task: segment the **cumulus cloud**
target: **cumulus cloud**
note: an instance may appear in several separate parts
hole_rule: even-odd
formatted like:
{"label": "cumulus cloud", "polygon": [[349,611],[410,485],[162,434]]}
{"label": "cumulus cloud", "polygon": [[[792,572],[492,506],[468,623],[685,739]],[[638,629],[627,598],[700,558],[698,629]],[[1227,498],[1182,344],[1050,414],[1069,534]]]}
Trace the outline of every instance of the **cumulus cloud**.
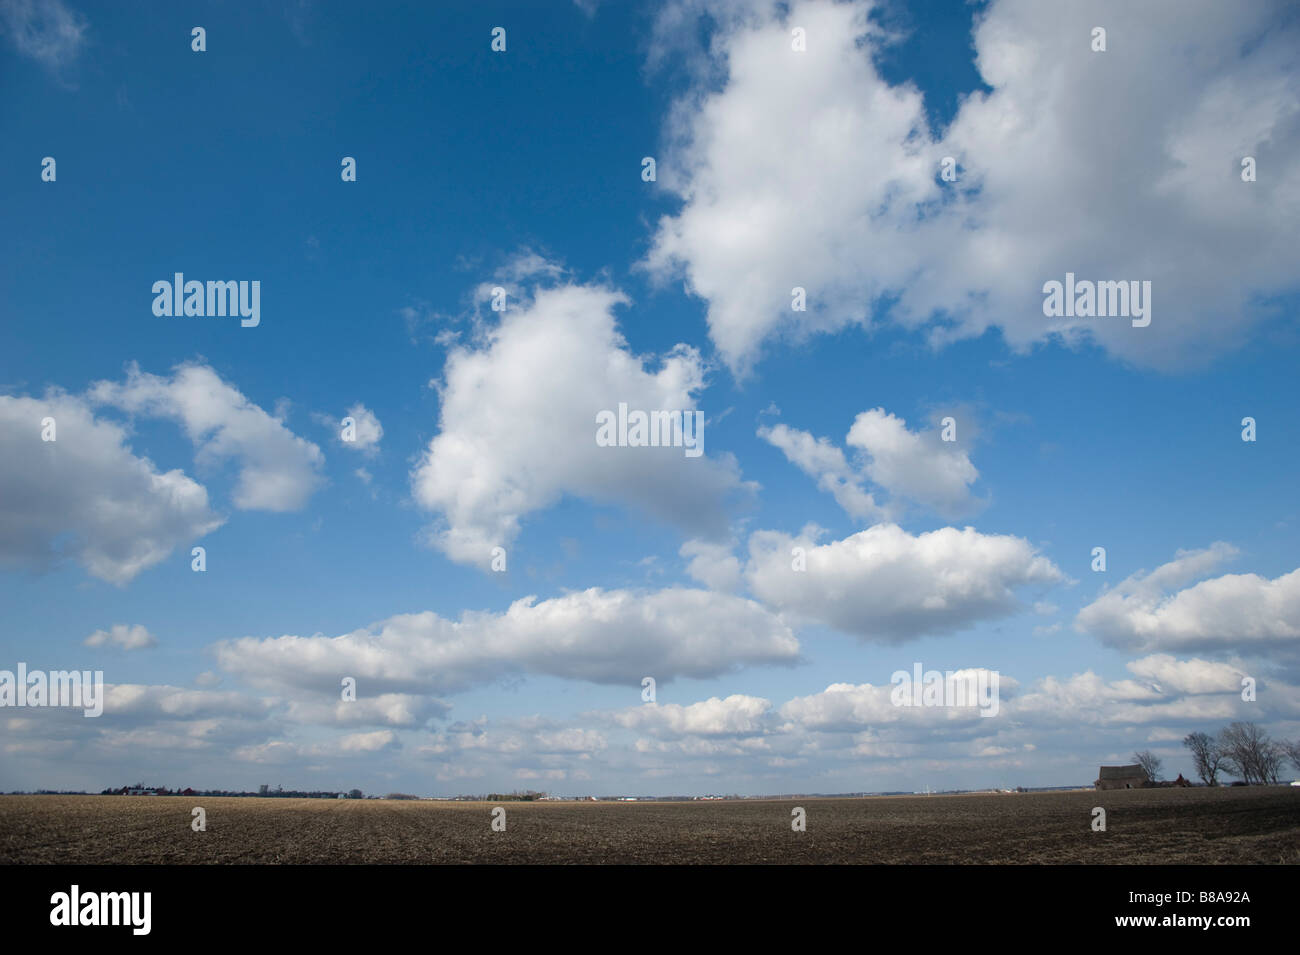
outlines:
{"label": "cumulus cloud", "polygon": [[389,693],[371,694],[360,684],[356,700],[343,701],[337,692],[329,702],[318,698],[289,699],[285,718],[289,722],[303,725],[320,726],[374,725],[413,728],[423,726],[433,719],[444,717],[451,709],[450,704],[431,697],[417,694]]}
{"label": "cumulus cloud", "polygon": [[270,687],[336,688],[342,675],[352,676],[384,692],[449,692],[492,681],[508,674],[541,674],[599,683],[638,686],[643,675],[653,674],[661,683],[679,677],[711,677],[753,664],[791,664],[798,656],[799,644],[785,623],[751,600],[682,587],[645,593],[594,588],[539,602],[533,596],[516,601],[502,614],[467,612],[454,622],[431,612],[395,616],[367,628],[336,637],[315,636],[247,637],[218,644],[215,656],[223,669]]}
{"label": "cumulus cloud", "polygon": [[734,543],[718,543],[693,539],[682,544],[679,555],[689,559],[686,569],[687,574],[712,590],[724,592],[735,592],[741,587],[741,568],[739,559],[732,553]]}
{"label": "cumulus cloud", "polygon": [[113,684],[105,686],[104,719],[110,723],[126,721],[140,723],[161,720],[200,720],[241,717],[260,718],[267,716],[272,707],[272,702],[239,692],[184,688],[166,685]]}
{"label": "cumulus cloud", "polygon": [[594,730],[574,727],[549,730],[542,729],[535,732],[531,741],[530,750],[535,753],[552,754],[586,754],[599,752],[608,748],[608,740],[604,733]]}
{"label": "cumulus cloud", "polygon": [[319,414],[312,415],[317,422],[332,429],[339,439],[338,443],[345,448],[360,452],[368,457],[377,454],[384,430],[376,415],[362,403],[358,402],[348,408],[344,417],[352,419],[351,439],[342,438],[343,431],[342,420]]}
{"label": "cumulus cloud", "polygon": [[887,513],[864,488],[862,476],[850,466],[842,450],[835,446],[826,438],[815,439],[810,433],[781,424],[759,428],[758,436],[783,452],[786,458],[815,480],[821,490],[831,493],[839,505],[852,517],[859,519],[879,519]]}
{"label": "cumulus cloud", "polygon": [[157,645],[157,640],[144,626],[138,625],[129,626],[117,624],[107,631],[98,629],[84,640],[84,646],[97,647],[109,646],[123,650],[132,650],[149,648]]}
{"label": "cumulus cloud", "polygon": [[301,742],[290,740],[273,740],[237,747],[231,754],[235,760],[268,765],[290,765],[302,759],[354,758],[400,750],[403,746],[392,730],[376,730],[339,736],[325,741]]}
{"label": "cumulus cloud", "polygon": [[[732,369],[747,372],[766,341],[869,323],[881,315],[926,331],[935,343],[998,329],[1017,350],[1058,334],[1073,344],[1091,339],[1126,360],[1165,367],[1197,363],[1236,345],[1267,312],[1266,298],[1296,287],[1296,254],[1289,238],[1300,209],[1300,74],[1293,68],[1300,27],[1281,0],[1230,9],[1215,0],[1044,4],[1036,0],[994,0],[978,16],[973,38],[978,72],[991,91],[966,96],[947,131],[929,128],[921,93],[912,85],[889,86],[872,63],[890,39],[870,18],[874,4],[808,0],[787,4],[688,1],[671,5],[659,18],[657,50],[671,33],[698,37],[701,11],[713,20],[709,64],[670,113],[659,183],[682,199],[682,209],[659,220],[645,264],[660,278],[681,275],[688,290],[707,301],[710,336]],[[1134,329],[1126,319],[1044,318],[1042,285],[1069,272],[1091,280],[1150,280],[1153,305],[1151,326]],[[1091,29],[1101,23],[1110,31],[1108,52],[1091,52]],[[1269,173],[1243,183],[1240,161],[1250,155]],[[942,182],[938,174],[944,156],[958,161],[958,182]],[[807,52],[791,50],[791,27],[806,29]],[[792,311],[791,290],[807,289],[807,311]]]}
{"label": "cumulus cloud", "polygon": [[[237,772],[240,763],[275,765],[303,773],[328,773],[342,767],[411,780],[398,786],[419,791],[414,780],[480,780],[493,787],[526,780],[598,780],[597,791],[607,786],[643,791],[663,779],[672,791],[713,789],[710,779],[726,779],[754,792],[789,792],[792,778],[813,790],[875,788],[917,788],[940,767],[956,785],[1056,784],[1088,781],[1097,763],[1121,758],[1140,740],[1174,743],[1163,755],[1174,760],[1186,757],[1176,742],[1193,729],[1212,730],[1237,718],[1281,723],[1300,717],[1300,690],[1277,680],[1261,679],[1259,702],[1242,702],[1235,665],[1155,654],[1127,664],[1134,677],[1109,680],[1091,671],[1037,679],[1025,688],[1008,673],[999,673],[1000,706],[994,717],[980,717],[980,707],[894,706],[892,684],[835,683],[777,706],[761,697],[740,693],[681,704],[640,705],[613,712],[588,712],[566,720],[534,715],[494,721],[482,716],[433,729],[426,721],[445,707],[426,693],[372,695],[370,682],[356,703],[338,707],[336,686],[320,697],[281,682],[289,696],[266,697],[159,686],[110,686],[103,718],[86,721],[78,712],[49,707],[0,721],[0,752],[25,763],[55,754],[125,773],[124,766],[148,766],[165,750],[188,775],[220,766],[222,773]],[[966,668],[954,674],[973,683],[984,670]],[[328,730],[351,725],[351,732],[333,736]],[[1087,739],[1080,743],[1079,726],[1088,726]]]}
{"label": "cumulus cloud", "polygon": [[1225,663],[1208,661],[1198,658],[1180,660],[1169,654],[1155,654],[1128,663],[1127,668],[1136,675],[1149,680],[1157,691],[1194,695],[1214,693],[1233,693],[1240,692],[1245,671],[1238,666]]}
{"label": "cumulus cloud", "polygon": [[336,744],[339,752],[347,754],[360,753],[370,753],[399,747],[395,734],[390,730],[377,730],[363,733],[348,734],[339,738]]}
{"label": "cumulus cloud", "polygon": [[1158,650],[1295,650],[1300,639],[1300,568],[1271,580],[1255,574],[1227,574],[1178,589],[1238,554],[1234,547],[1218,541],[1204,550],[1179,552],[1175,559],[1148,573],[1138,571],[1079,611],[1075,621],[1076,629],[1097,635],[1108,645],[1146,652]]}
{"label": "cumulus cloud", "polygon": [[[877,408],[858,414],[845,440],[848,446],[856,449],[861,460],[857,467],[851,467],[842,451],[829,442],[783,424],[760,428],[757,435],[781,450],[790,461],[818,482],[819,488],[829,492],[850,516],[861,519],[896,519],[902,510],[901,502],[907,499],[949,519],[971,513],[981,504],[970,492],[970,485],[980,476],[966,453],[953,442],[942,441],[940,431],[909,432],[903,419]],[[868,482],[888,493],[890,501],[879,505],[873,494],[864,489]]]}
{"label": "cumulus cloud", "polygon": [[239,473],[233,499],[236,507],[247,510],[288,511],[301,509],[322,481],[318,472],[325,458],[317,445],[293,434],[278,417],[273,417],[205,365],[181,364],[170,378],[144,373],[133,364],[124,383],[98,382],[87,393],[93,401],[119,408],[127,412],[177,421],[196,447],[196,462],[204,467],[230,458],[238,462]]}
{"label": "cumulus cloud", "polygon": [[[786,732],[795,727],[807,730],[830,731],[851,731],[864,727],[907,721],[914,724],[920,721],[931,724],[948,723],[955,719],[985,720],[995,718],[1004,701],[1012,696],[1019,683],[1014,678],[983,668],[964,668],[951,671],[939,671],[946,681],[943,687],[953,686],[953,699],[967,701],[963,706],[931,706],[895,705],[893,696],[899,687],[892,683],[882,685],[839,683],[829,685],[824,691],[804,697],[795,697],[780,707],[779,715],[787,721]],[[997,710],[991,704],[991,698],[981,698],[980,692],[997,693]],[[993,717],[980,715],[982,710],[993,712]]]}
{"label": "cumulus cloud", "polygon": [[617,712],[613,718],[619,726],[669,737],[692,735],[710,736],[754,733],[760,729],[764,717],[771,707],[769,700],[740,694],[734,694],[724,699],[713,697],[707,700],[686,705],[672,704],[649,704]]}
{"label": "cumulus cloud", "polygon": [[[774,531],[761,531],[751,535],[745,575],[750,591],[769,606],[868,640],[897,644],[920,636],[953,632],[983,621],[1001,618],[1025,609],[1015,593],[1021,587],[1052,584],[1065,579],[1061,571],[1024,539],[1006,535],[984,535],[971,528],[945,528],[913,536],[894,524],[879,524],[842,540],[819,545],[810,530],[797,537]],[[806,570],[794,570],[795,548],[802,548]]]}
{"label": "cumulus cloud", "polygon": [[[0,395],[0,566],[45,570],[66,556],[75,560],[93,576],[120,586],[167,557],[178,546],[186,546],[224,523],[209,507],[207,490],[178,469],[160,473],[149,459],[133,455],[122,426],[96,417],[83,399],[52,390],[42,399]],[[54,441],[42,441],[45,418],[54,418]]]}
{"label": "cumulus cloud", "polygon": [[[1025,687],[1009,674],[999,674],[1000,705],[995,717],[979,717],[979,707],[895,706],[891,700],[893,685],[834,683],[821,692],[789,700],[778,709],[784,733],[854,733],[872,727],[874,741],[885,744],[922,740],[936,741],[965,739],[971,731],[1013,734],[1023,746],[1036,735],[1083,725],[1118,728],[1163,724],[1185,727],[1177,739],[1192,729],[1212,727],[1219,721],[1291,716],[1300,711],[1292,687],[1275,680],[1269,682],[1270,709],[1256,712],[1240,698],[1240,671],[1235,667],[1192,658],[1184,661],[1164,654],[1131,661],[1126,667],[1142,679],[1108,680],[1090,670],[1064,677],[1046,675]],[[954,671],[969,681],[977,679],[979,669]]]}
{"label": "cumulus cloud", "polygon": [[726,532],[724,497],[741,486],[737,465],[729,455],[687,457],[681,447],[603,447],[596,444],[597,416],[602,410],[617,413],[620,403],[646,412],[696,409],[696,397],[705,385],[705,366],[695,349],[681,344],[650,362],[631,353],[616,326],[612,310],[628,301],[621,292],[599,285],[559,284],[519,295],[475,344],[451,350],[439,387],[441,402],[439,430],[411,476],[415,500],[440,517],[432,539],[452,560],[487,567],[493,547],[509,545],[519,534],[523,517],[571,495],[594,502],[622,504],[692,531],[698,537],[716,537]]}
{"label": "cumulus cloud", "polygon": [[1213,725],[1211,721],[1228,721],[1241,717],[1242,702],[1238,693],[1204,694],[1181,696],[1149,683],[1130,680],[1108,681],[1089,670],[1064,679],[1050,676],[1035,682],[1015,703],[1012,713],[1013,718],[1044,727],[1090,725],[1128,726],[1165,722],[1178,722],[1188,725]]}

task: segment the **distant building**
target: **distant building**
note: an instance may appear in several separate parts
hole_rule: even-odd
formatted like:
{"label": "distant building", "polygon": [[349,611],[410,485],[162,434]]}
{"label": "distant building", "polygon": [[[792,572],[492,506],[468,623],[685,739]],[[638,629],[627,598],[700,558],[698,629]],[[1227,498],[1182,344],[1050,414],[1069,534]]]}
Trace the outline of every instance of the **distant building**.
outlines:
{"label": "distant building", "polygon": [[1151,787],[1151,782],[1145,770],[1138,764],[1121,766],[1100,766],[1099,775],[1094,787],[1098,790],[1136,789]]}

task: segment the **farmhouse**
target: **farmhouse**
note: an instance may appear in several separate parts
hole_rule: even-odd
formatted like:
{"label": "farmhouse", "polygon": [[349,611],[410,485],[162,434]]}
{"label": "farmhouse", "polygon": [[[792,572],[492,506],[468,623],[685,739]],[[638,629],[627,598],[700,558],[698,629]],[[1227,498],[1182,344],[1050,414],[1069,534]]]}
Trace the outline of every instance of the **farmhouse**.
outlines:
{"label": "farmhouse", "polygon": [[1133,789],[1145,788],[1151,785],[1149,777],[1139,764],[1120,766],[1101,766],[1099,770],[1099,776],[1095,783],[1095,789],[1100,790]]}

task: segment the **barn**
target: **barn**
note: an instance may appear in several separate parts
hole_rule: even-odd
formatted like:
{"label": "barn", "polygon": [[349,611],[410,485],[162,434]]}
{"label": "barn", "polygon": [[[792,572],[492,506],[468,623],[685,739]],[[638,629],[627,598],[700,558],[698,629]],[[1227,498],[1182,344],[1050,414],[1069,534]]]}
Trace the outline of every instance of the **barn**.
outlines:
{"label": "barn", "polygon": [[1099,770],[1099,776],[1095,783],[1095,789],[1100,790],[1133,789],[1145,788],[1151,785],[1148,775],[1139,764],[1120,766],[1101,766]]}

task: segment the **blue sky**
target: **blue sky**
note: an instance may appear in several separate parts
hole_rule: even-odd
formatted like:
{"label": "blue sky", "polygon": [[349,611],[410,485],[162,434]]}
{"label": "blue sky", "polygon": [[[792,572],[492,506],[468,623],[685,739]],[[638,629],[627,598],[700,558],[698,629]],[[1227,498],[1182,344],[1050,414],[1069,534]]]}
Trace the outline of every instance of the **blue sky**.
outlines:
{"label": "blue sky", "polygon": [[[1300,733],[1300,580],[1295,544],[1297,259],[1292,240],[1300,204],[1297,20],[1281,3],[1176,20],[1104,2],[1046,14],[1029,2],[550,4],[344,10],[308,4],[194,5],[164,12],[49,0],[0,3],[0,153],[4,215],[0,339],[0,668],[101,669],[110,691],[103,717],[32,708],[0,722],[0,788],[98,788],[139,780],[204,787],[353,788],[441,795],[530,787],[566,794],[845,791],[1088,783],[1097,765],[1148,747],[1190,775],[1180,738],[1243,718],[1290,739]],[[998,671],[1003,699],[998,716],[892,707],[889,675],[919,662],[927,669]],[[618,404],[704,411],[706,451],[595,446],[595,412]],[[1152,320],[1044,317],[1042,285],[1069,272],[1097,280],[1152,280]],[[190,279],[260,281],[262,321],[154,315],[151,285],[178,272]],[[347,414],[378,424],[372,443],[338,440]],[[958,183],[939,176],[943,156],[958,158]],[[658,680],[656,703],[641,701],[641,677]],[[46,414],[60,422],[56,442],[40,441]],[[207,571],[191,571],[191,547],[206,548]],[[792,546],[810,551],[805,572],[790,567]],[[357,702],[339,700],[345,676],[357,679]],[[356,157],[357,181],[341,181],[343,156]],[[1244,156],[1258,158],[1258,179],[1241,180]],[[793,286],[807,290],[808,311],[791,309]]]}

